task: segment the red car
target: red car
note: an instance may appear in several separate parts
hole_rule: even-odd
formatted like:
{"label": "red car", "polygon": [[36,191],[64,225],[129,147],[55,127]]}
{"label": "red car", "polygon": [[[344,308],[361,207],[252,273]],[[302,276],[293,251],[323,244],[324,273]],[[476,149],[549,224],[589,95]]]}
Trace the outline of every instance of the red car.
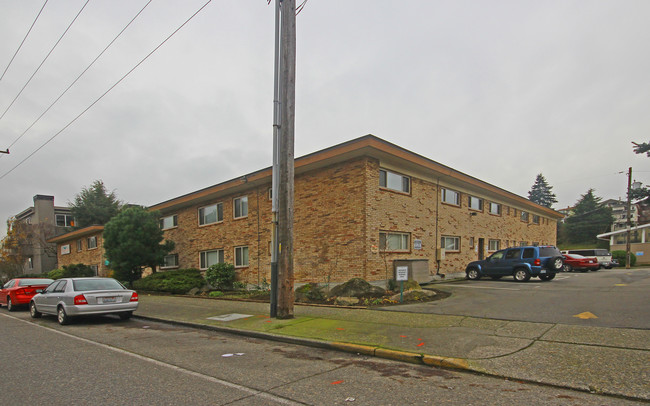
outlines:
{"label": "red car", "polygon": [[585,257],[581,255],[575,254],[563,254],[564,260],[564,272],[569,272],[573,270],[579,270],[583,272],[592,271],[596,271],[601,267],[596,257]]}
{"label": "red car", "polygon": [[17,306],[28,304],[33,296],[42,291],[53,281],[52,279],[42,278],[17,278],[9,281],[0,289],[0,305],[6,305],[9,311],[15,311]]}

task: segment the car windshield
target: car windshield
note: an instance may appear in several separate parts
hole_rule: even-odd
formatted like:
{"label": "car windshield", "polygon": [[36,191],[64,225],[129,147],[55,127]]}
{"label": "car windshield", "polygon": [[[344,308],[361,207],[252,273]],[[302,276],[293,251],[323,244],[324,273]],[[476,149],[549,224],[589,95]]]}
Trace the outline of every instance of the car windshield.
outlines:
{"label": "car windshield", "polygon": [[557,256],[561,255],[559,250],[555,247],[540,247],[539,250],[539,256],[542,257],[550,257]]}
{"label": "car windshield", "polygon": [[18,283],[18,286],[43,285],[48,285],[54,281],[51,279],[41,279],[35,278],[37,279],[20,279]]}
{"label": "car windshield", "polygon": [[74,291],[83,291],[106,290],[125,290],[124,286],[117,281],[113,279],[83,279],[79,280],[73,280],[73,285]]}

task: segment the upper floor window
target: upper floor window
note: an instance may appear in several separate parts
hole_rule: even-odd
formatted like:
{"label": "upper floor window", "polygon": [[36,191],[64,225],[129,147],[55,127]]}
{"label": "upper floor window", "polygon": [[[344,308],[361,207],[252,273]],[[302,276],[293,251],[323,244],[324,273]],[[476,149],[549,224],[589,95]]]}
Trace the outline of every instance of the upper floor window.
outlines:
{"label": "upper floor window", "polygon": [[459,252],[460,250],[460,237],[454,236],[442,236],[441,239],[441,247],[445,249],[445,251],[450,252]]}
{"label": "upper floor window", "polygon": [[460,193],[449,189],[443,188],[441,190],[441,198],[442,202],[458,206],[460,206]]}
{"label": "upper floor window", "polygon": [[501,204],[490,202],[489,206],[489,210],[490,214],[499,215],[501,215]]}
{"label": "upper floor window", "polygon": [[479,197],[469,196],[468,203],[470,209],[482,211],[483,209],[483,199],[477,198]]}
{"label": "upper floor window", "polygon": [[73,227],[75,223],[74,218],[72,215],[64,214],[56,214],[56,225],[60,227]]}
{"label": "upper floor window", "polygon": [[410,246],[408,233],[386,232],[379,232],[379,243],[381,251],[409,251],[409,246]]}
{"label": "upper floor window", "polygon": [[532,218],[532,222],[535,224],[540,224],[540,216],[536,215],[533,215]]}
{"label": "upper floor window", "polygon": [[87,249],[92,249],[97,248],[97,236],[87,237]]}
{"label": "upper floor window", "polygon": [[248,199],[247,195],[242,197],[236,198],[234,200],[234,218],[240,218],[247,217],[248,215]]}
{"label": "upper floor window", "polygon": [[405,193],[410,193],[410,178],[406,176],[391,172],[386,170],[380,169],[380,187],[389,189]]}
{"label": "upper floor window", "polygon": [[520,214],[521,221],[528,222],[529,220],[529,213],[525,211],[521,211],[521,216]]}
{"label": "upper floor window", "polygon": [[204,225],[211,224],[223,221],[223,203],[218,203],[212,205],[199,208],[198,212],[199,218],[199,225]]}
{"label": "upper floor window", "polygon": [[173,228],[178,226],[178,222],[177,215],[172,215],[170,216],[164,217],[160,219],[160,228],[163,230]]}

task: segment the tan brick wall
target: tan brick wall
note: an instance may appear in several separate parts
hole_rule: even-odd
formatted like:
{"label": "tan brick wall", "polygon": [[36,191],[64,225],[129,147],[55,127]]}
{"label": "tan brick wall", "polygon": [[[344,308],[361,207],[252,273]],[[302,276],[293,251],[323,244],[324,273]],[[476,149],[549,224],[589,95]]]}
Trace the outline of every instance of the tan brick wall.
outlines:
{"label": "tan brick wall", "polygon": [[[105,264],[102,232],[94,234],[88,235],[58,243],[57,247],[58,269],[66,265],[77,264],[94,265],[98,266],[98,272],[99,276],[107,276],[111,271]],[[88,238],[94,236],[97,238],[97,248],[88,249]],[[70,245],[70,254],[61,255],[61,250],[63,245]],[[81,251],[78,251],[77,246],[77,240],[81,240]]]}
{"label": "tan brick wall", "polygon": [[[521,209],[513,203],[465,190],[463,185],[448,185],[441,181],[427,179],[416,173],[403,173],[411,178],[411,194],[405,194],[379,188],[379,168],[383,167],[377,159],[363,157],[297,175],[295,181],[294,242],[294,274],[296,282],[342,282],[356,276],[372,281],[392,278],[393,259],[429,259],[429,273],[436,274],[436,250],[443,235],[460,237],[460,252],[454,253],[448,252],[440,265],[439,273],[463,272],[467,263],[478,258],[478,241],[483,238],[486,257],[490,238],[499,240],[501,249],[524,240],[528,243],[554,244],[556,222],[540,214],[540,225],[532,224],[532,211],[528,223],[522,222],[519,216]],[[234,247],[249,246],[249,266],[238,270],[238,279],[258,285],[262,280],[270,281],[271,202],[268,196],[269,184],[249,188],[218,199],[195,204],[176,211],[165,211],[164,216],[178,214],[178,227],[165,231],[165,237],[175,242],[181,268],[199,268],[199,253],[206,250],[223,249],[226,262],[234,263]],[[379,249],[379,231],[401,232],[410,234],[410,248],[408,252],[383,254]],[[223,222],[206,226],[198,226],[198,208],[217,202],[223,202]],[[461,192],[461,205],[457,207],[439,203],[440,190],[443,186]],[[233,220],[233,198],[248,195],[248,218]],[[484,199],[483,211],[471,211],[468,206],[469,194]],[[502,204],[502,214],[497,216],[487,213],[490,200]],[[422,250],[413,250],[414,239],[422,240]],[[470,248],[470,238],[474,239],[474,247]],[[401,173],[398,169],[388,167],[391,171]]]}

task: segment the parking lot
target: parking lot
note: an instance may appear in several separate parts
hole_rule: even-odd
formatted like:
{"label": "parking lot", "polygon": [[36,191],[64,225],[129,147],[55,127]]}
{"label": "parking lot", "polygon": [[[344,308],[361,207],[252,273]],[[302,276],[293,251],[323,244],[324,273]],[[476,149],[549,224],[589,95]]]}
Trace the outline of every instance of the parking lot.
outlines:
{"label": "parking lot", "polygon": [[543,282],[536,278],[524,283],[515,282],[510,276],[496,281],[489,278],[483,278],[477,281],[459,280],[434,285],[433,287],[452,293],[451,297],[443,300],[425,303],[391,307],[383,309],[389,311],[402,311],[469,316],[509,320],[555,323],[603,327],[650,328],[650,302],[648,294],[650,287],[650,269],[644,269],[603,269],[596,272],[583,273],[579,272],[561,273],[552,281]]}

